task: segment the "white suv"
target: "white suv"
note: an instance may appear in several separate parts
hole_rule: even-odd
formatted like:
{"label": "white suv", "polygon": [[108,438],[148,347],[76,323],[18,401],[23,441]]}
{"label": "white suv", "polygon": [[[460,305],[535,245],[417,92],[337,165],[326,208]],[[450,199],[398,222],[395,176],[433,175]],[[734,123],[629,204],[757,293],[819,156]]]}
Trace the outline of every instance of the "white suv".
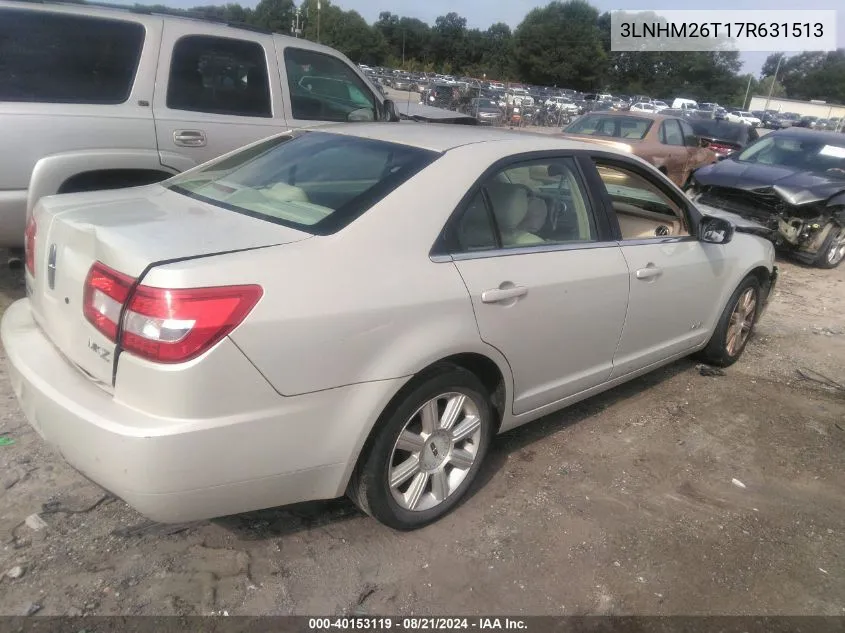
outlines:
{"label": "white suv", "polygon": [[[86,5],[32,4],[0,0],[0,165],[0,247],[22,247],[26,214],[44,195],[140,185],[161,180],[247,144],[287,129],[335,121],[399,121],[398,105],[386,99],[351,61],[335,50],[305,40],[217,22]],[[428,109],[422,117],[448,114],[454,120],[464,115]]]}

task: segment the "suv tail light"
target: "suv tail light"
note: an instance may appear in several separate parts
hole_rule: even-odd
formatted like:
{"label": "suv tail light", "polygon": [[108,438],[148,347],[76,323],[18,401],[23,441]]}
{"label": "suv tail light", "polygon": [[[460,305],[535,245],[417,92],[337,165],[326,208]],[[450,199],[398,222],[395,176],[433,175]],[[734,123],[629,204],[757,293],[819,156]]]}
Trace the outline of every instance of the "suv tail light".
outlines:
{"label": "suv tail light", "polygon": [[[163,363],[180,363],[196,358],[234,330],[246,317],[263,295],[263,289],[257,285],[248,285],[179,289],[157,288],[139,285],[133,289],[134,280],[97,262],[93,265],[86,281],[84,300],[84,312],[87,319],[101,332],[114,342],[120,331],[120,345],[124,350],[152,361]],[[118,328],[121,311],[125,305],[122,326]]]}
{"label": "suv tail light", "polygon": [[37,225],[34,214],[28,218],[25,230],[25,265],[30,274],[34,276],[35,274],[35,242],[37,230]]}

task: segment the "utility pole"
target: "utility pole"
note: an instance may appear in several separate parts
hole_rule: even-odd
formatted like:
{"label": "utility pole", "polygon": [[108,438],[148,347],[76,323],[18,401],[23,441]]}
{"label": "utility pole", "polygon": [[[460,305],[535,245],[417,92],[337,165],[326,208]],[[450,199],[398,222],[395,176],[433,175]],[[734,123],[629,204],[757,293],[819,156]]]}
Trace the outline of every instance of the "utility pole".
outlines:
{"label": "utility pole", "polygon": [[405,68],[405,33],[406,33],[405,29],[402,29],[402,65],[403,71]]}
{"label": "utility pole", "polygon": [[321,5],[321,0],[317,0],[317,42],[320,43],[320,25]]}
{"label": "utility pole", "polygon": [[297,7],[295,11],[294,16],[291,23],[291,32],[293,36],[298,38],[302,31],[301,26],[300,17],[301,19],[301,8]]}
{"label": "utility pole", "polygon": [[745,110],[747,106],[746,105],[748,102],[750,88],[751,82],[753,78],[753,74],[749,74],[749,78],[746,91],[745,98],[743,104],[742,109]]}
{"label": "utility pole", "polygon": [[782,61],[786,54],[782,54],[778,59],[778,61],[775,72],[773,77],[768,96],[764,110],[768,110],[772,96],[775,85],[777,81],[777,77]]}

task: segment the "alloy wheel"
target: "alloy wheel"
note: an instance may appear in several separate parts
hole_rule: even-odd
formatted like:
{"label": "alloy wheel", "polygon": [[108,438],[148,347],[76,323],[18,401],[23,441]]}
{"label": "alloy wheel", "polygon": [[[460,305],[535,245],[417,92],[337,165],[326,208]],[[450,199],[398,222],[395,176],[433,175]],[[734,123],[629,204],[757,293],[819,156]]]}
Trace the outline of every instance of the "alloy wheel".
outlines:
{"label": "alloy wheel", "polygon": [[749,336],[754,323],[757,307],[757,292],[755,288],[747,288],[738,298],[731,315],[726,334],[726,350],[730,356],[734,356],[741,351]]}
{"label": "alloy wheel", "polygon": [[841,228],[837,237],[833,241],[827,253],[827,261],[832,267],[837,265],[845,256],[845,228]]}
{"label": "alloy wheel", "polygon": [[394,446],[388,468],[388,485],[393,498],[404,510],[421,511],[430,509],[442,503],[454,493],[465,479],[476,460],[481,441],[482,423],[478,405],[468,395],[458,392],[448,392],[430,399],[407,420]]}

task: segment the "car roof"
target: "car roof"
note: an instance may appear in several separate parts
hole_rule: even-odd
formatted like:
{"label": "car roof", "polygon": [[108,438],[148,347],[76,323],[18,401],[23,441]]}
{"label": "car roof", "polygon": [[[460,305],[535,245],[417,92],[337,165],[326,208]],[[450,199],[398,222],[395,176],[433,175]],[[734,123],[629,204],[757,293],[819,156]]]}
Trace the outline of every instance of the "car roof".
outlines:
{"label": "car roof", "polygon": [[423,149],[442,153],[458,147],[474,144],[507,142],[508,148],[503,147],[503,155],[511,154],[514,142],[520,145],[519,151],[568,150],[596,150],[595,143],[576,141],[540,133],[532,133],[470,125],[416,123],[406,122],[397,124],[379,123],[342,123],[315,127],[314,131],[340,134],[406,145]]}
{"label": "car roof", "polygon": [[82,3],[41,0],[0,0],[0,8],[22,11],[36,11],[77,15],[107,19],[122,19],[148,24],[152,21],[187,23],[196,25],[198,35],[217,35],[233,37],[232,31],[242,30],[261,33],[270,35],[284,46],[294,45],[299,48],[329,53],[336,56],[345,57],[342,53],[330,47],[301,38],[296,38],[286,34],[242,23],[230,22],[187,9],[181,14],[173,14],[159,11],[160,3],[149,7],[142,6],[110,5],[105,2],[86,2]]}
{"label": "car roof", "polygon": [[775,131],[771,133],[775,135],[818,140],[822,140],[829,143],[839,145],[845,144],[845,136],[841,133],[830,131],[813,130],[807,128],[792,127]]}
{"label": "car roof", "polygon": [[635,111],[624,111],[620,112],[612,111],[593,111],[583,116],[595,115],[599,115],[611,117],[641,118],[656,121],[661,121],[667,119],[678,119],[682,117],[671,115],[665,115],[649,111],[633,110]]}

